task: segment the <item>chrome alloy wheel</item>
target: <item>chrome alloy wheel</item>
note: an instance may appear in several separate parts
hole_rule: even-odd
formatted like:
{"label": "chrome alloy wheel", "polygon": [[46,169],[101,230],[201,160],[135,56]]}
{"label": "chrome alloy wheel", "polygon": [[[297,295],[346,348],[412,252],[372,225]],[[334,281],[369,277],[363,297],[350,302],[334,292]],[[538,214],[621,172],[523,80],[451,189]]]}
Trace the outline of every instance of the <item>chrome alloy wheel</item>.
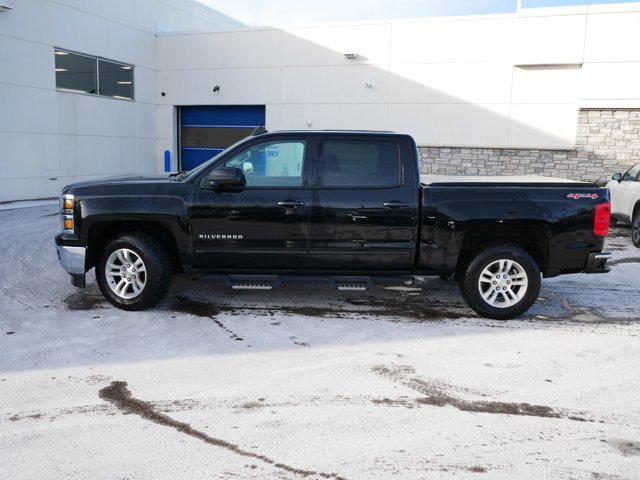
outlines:
{"label": "chrome alloy wheel", "polygon": [[483,300],[493,307],[500,308],[507,308],[513,306],[522,300],[526,294],[528,286],[528,277],[524,268],[518,263],[512,260],[502,259],[490,263],[481,273],[478,283],[478,288]]}
{"label": "chrome alloy wheel", "polygon": [[130,249],[121,248],[111,253],[106,262],[105,267],[105,275],[109,286],[114,293],[119,297],[125,299],[132,299],[137,297],[143,290],[145,286],[147,277],[146,268],[144,263],[140,256]]}
{"label": "chrome alloy wheel", "polygon": [[634,244],[634,245],[639,246],[640,244],[640,213],[635,215],[637,216],[636,217],[632,227],[632,240]]}

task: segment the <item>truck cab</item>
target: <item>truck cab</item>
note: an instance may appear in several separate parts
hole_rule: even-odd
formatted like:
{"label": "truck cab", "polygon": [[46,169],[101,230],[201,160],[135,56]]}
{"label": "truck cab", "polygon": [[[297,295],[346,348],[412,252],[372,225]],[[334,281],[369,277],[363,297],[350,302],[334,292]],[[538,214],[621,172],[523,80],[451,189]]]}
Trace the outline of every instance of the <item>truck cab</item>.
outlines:
{"label": "truck cab", "polygon": [[[212,166],[187,174],[184,179],[195,183],[187,213],[192,223],[194,260],[199,270],[251,270],[270,269],[280,273],[290,271],[395,272],[410,273],[415,259],[418,222],[419,194],[418,168],[412,139],[407,136],[385,133],[345,132],[325,132],[321,135],[304,132],[281,132],[257,136]],[[229,169],[236,169],[244,175],[243,185],[226,184]]]}

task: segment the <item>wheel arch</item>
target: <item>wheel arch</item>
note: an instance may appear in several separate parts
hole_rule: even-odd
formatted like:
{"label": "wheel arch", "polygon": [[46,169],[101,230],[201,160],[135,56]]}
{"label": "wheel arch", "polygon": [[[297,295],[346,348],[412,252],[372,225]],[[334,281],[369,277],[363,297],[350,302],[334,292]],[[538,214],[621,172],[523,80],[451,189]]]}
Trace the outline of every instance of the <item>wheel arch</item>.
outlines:
{"label": "wheel arch", "polygon": [[548,239],[547,229],[544,222],[532,222],[527,224],[521,223],[516,224],[480,225],[470,228],[463,237],[456,267],[457,276],[475,256],[483,250],[498,246],[514,246],[520,248],[530,255],[536,262],[541,272],[546,272],[549,262]]}
{"label": "wheel arch", "polygon": [[177,273],[182,271],[182,264],[175,239],[171,232],[171,229],[160,222],[152,221],[141,221],[123,220],[121,221],[109,221],[94,223],[90,228],[87,235],[87,258],[86,262],[87,268],[95,267],[99,261],[101,253],[106,245],[115,238],[128,233],[144,233],[156,239],[161,243],[168,253],[171,263],[173,272]]}

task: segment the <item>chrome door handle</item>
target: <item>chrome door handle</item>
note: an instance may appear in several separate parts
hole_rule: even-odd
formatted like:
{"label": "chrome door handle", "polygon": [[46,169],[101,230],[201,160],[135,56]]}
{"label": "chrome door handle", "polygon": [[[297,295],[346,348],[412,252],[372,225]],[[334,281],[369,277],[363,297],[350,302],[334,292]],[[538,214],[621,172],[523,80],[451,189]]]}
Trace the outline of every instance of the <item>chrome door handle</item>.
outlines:
{"label": "chrome door handle", "polygon": [[304,206],[304,202],[292,201],[277,201],[277,206],[285,208],[291,208],[302,207]]}
{"label": "chrome door handle", "polygon": [[367,216],[353,214],[349,214],[349,217],[355,222],[359,220],[366,220],[367,218]]}
{"label": "chrome door handle", "polygon": [[398,208],[411,206],[409,204],[399,201],[387,201],[389,202],[384,202],[383,201],[382,206],[386,208]]}

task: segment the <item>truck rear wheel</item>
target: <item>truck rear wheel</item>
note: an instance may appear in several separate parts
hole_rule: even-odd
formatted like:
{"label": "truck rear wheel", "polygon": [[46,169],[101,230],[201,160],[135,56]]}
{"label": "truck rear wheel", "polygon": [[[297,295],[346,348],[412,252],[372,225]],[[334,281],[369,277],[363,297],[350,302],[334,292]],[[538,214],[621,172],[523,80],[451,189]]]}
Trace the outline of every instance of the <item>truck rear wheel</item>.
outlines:
{"label": "truck rear wheel", "polygon": [[98,285],[105,298],[116,307],[126,310],[141,310],[152,307],[158,303],[166,296],[171,284],[171,265],[168,255],[160,242],[151,236],[140,233],[130,233],[114,239],[109,242],[102,253],[100,261],[96,268],[96,276]]}
{"label": "truck rear wheel", "polygon": [[484,317],[503,320],[515,318],[526,312],[537,299],[541,283],[541,278],[538,265],[530,255],[521,249],[514,246],[500,246],[486,249],[475,256],[466,267],[459,280],[459,286],[464,299],[473,310]]}

